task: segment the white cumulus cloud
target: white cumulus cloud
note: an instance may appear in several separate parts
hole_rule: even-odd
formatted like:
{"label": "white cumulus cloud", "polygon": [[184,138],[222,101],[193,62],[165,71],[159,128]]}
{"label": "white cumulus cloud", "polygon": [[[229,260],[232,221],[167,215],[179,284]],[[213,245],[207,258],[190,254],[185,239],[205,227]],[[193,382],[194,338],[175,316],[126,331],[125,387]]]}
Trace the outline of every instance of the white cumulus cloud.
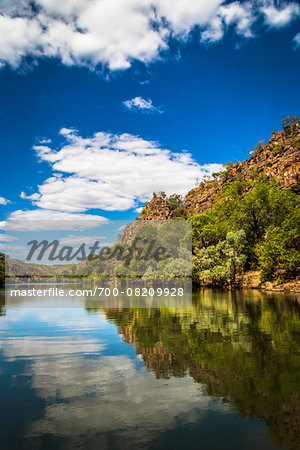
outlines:
{"label": "white cumulus cloud", "polygon": [[297,47],[298,46],[300,45],[300,33],[299,33],[294,37],[294,41]]}
{"label": "white cumulus cloud", "polygon": [[159,105],[159,107],[154,106],[151,99],[145,99],[141,97],[136,97],[129,100],[127,100],[122,103],[125,108],[131,111],[138,112],[160,114],[164,113],[162,109]]}
{"label": "white cumulus cloud", "polygon": [[11,213],[6,221],[0,222],[0,229],[10,230],[25,231],[57,230],[67,230],[80,231],[93,228],[96,228],[100,225],[108,222],[108,220],[101,216],[89,214],[73,214],[61,211],[37,209],[35,210],[18,210]]}
{"label": "white cumulus cloud", "polygon": [[0,243],[0,251],[11,252],[17,253],[21,253],[24,252],[24,248],[23,246],[7,244],[8,243]]}
{"label": "white cumulus cloud", "polygon": [[228,4],[225,6],[220,7],[219,12],[220,15],[227,26],[234,25],[236,28],[237,33],[245,37],[252,37],[253,35],[251,28],[255,20],[255,16],[253,15],[252,6],[251,2],[247,2],[242,4],[236,1],[235,2]]}
{"label": "white cumulus cloud", "polygon": [[6,204],[10,203],[10,201],[6,199],[5,198],[0,196],[0,205],[8,205]]}
{"label": "white cumulus cloud", "polygon": [[128,69],[134,60],[147,64],[163,58],[163,52],[169,49],[170,40],[175,39],[181,42],[185,42],[194,28],[199,27],[202,41],[220,41],[229,25],[234,25],[237,34],[248,38],[253,35],[251,27],[262,14],[270,26],[278,27],[288,25],[299,13],[299,6],[295,1],[283,2],[278,8],[272,0],[241,1],[209,0],[68,0],[57,0],[2,0],[0,4],[0,65],[7,64],[14,68],[23,64],[26,57],[36,60],[41,57],[56,58],[66,65],[74,65],[85,66],[93,69],[99,65],[107,68],[112,71]]}
{"label": "white cumulus cloud", "polygon": [[[22,197],[31,200],[34,205],[40,208],[39,212],[26,212],[26,214],[42,214],[43,210],[52,211],[60,211],[66,214],[81,213],[93,209],[100,209],[110,211],[122,211],[137,207],[140,203],[149,200],[153,191],[164,190],[167,194],[178,193],[184,195],[198,181],[202,179],[204,175],[221,170],[223,166],[219,164],[212,164],[200,165],[193,159],[192,155],[186,152],[176,153],[160,147],[158,143],[129,134],[116,135],[103,132],[96,133],[91,137],[85,138],[81,137],[74,131],[64,129],[61,133],[66,137],[66,143],[60,149],[54,150],[47,146],[35,146],[39,160],[49,162],[55,174],[38,187],[38,192],[28,196],[23,193]],[[19,212],[13,214],[24,216],[25,212]]]}
{"label": "white cumulus cloud", "polygon": [[105,236],[84,235],[70,235],[60,239],[60,244],[65,245],[73,245],[73,246],[78,244],[80,245],[83,243],[88,244],[92,244],[96,242],[97,241],[103,241],[104,238],[105,240]]}
{"label": "white cumulus cloud", "polygon": [[15,236],[12,236],[7,234],[1,233],[0,234],[0,242],[9,242],[19,239]]}
{"label": "white cumulus cloud", "polygon": [[285,26],[291,22],[295,18],[300,16],[300,8],[299,4],[292,2],[293,3],[281,2],[281,6],[277,7],[275,6],[273,1],[267,1],[265,6],[262,7],[262,11],[265,16],[265,20],[268,25],[272,27],[275,27],[279,28]]}

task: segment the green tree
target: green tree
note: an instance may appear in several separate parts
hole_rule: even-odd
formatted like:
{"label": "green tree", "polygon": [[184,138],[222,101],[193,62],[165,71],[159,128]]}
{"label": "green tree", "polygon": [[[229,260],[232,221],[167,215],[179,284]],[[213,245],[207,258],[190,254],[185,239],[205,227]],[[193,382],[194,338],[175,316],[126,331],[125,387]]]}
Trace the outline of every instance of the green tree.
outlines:
{"label": "green tree", "polygon": [[178,208],[183,206],[183,199],[181,195],[175,193],[166,198],[172,210],[174,210]]}
{"label": "green tree", "polygon": [[296,128],[299,124],[299,121],[298,116],[289,117],[291,116],[289,116],[284,119],[281,122],[282,127],[285,133],[288,135],[292,134],[296,129]]}
{"label": "green tree", "polygon": [[192,270],[191,264],[188,260],[181,258],[177,258],[169,261],[165,266],[163,270],[163,275],[166,277],[174,278],[179,277],[190,277],[191,275],[191,268]]}
{"label": "green tree", "polygon": [[255,246],[264,241],[267,231],[270,226],[276,226],[281,227],[283,222],[289,214],[300,206],[299,196],[289,190],[281,189],[276,180],[269,181],[265,175],[259,175],[255,181],[236,181],[225,187],[220,194],[210,214],[214,219],[208,234],[208,229],[202,229],[202,241],[209,240],[215,245],[216,238],[223,239],[224,234],[229,230],[236,231],[240,229],[244,229],[247,239],[247,245],[246,252],[249,264],[257,265],[257,256],[255,252]]}
{"label": "green tree", "polygon": [[300,274],[300,208],[291,212],[289,216],[284,220],[281,226],[271,226],[268,230],[265,240],[256,247],[256,251],[259,259],[259,266],[261,270],[261,281],[271,280],[277,278],[294,278]]}
{"label": "green tree", "polygon": [[180,242],[183,242],[186,236],[186,233],[189,227],[189,223],[187,221],[179,220],[171,220],[166,222],[159,228],[158,237],[158,242],[162,247],[166,249],[169,255],[173,257],[178,257],[178,252],[180,248]]}
{"label": "green tree", "polygon": [[236,276],[243,271],[246,260],[246,256],[243,252],[246,239],[246,235],[243,229],[236,232],[228,232],[224,241],[219,241],[217,245],[212,245],[206,248],[196,249],[193,259],[193,276],[199,281],[203,280],[218,285],[224,285],[229,284],[234,285],[236,282]]}

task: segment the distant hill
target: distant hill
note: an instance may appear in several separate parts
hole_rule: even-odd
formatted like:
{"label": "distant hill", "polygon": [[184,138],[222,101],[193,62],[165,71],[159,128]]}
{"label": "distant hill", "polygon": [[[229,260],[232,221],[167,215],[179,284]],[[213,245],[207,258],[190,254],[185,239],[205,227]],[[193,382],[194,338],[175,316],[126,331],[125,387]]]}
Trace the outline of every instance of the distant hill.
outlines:
{"label": "distant hill", "polygon": [[5,277],[12,278],[43,279],[47,278],[60,277],[71,274],[71,265],[49,265],[30,263],[26,263],[18,259],[12,259],[6,256],[2,253],[0,256],[0,261],[1,279],[3,284]]}

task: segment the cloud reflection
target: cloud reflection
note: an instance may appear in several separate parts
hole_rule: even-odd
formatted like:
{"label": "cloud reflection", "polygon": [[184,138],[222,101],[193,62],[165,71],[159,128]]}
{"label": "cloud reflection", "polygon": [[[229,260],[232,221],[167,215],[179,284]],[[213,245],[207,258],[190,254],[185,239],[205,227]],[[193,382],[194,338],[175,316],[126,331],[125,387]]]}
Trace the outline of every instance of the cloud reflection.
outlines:
{"label": "cloud reflection", "polygon": [[[53,336],[24,336],[20,338],[12,335],[0,343],[5,359],[11,361],[21,358],[30,361],[26,375],[30,377],[30,383],[37,396],[45,401],[45,409],[41,419],[32,421],[27,427],[25,439],[39,438],[50,434],[67,440],[71,446],[80,443],[85,446],[87,437],[97,436],[97,445],[104,445],[107,434],[113,433],[115,441],[125,449],[124,441],[144,446],[161,433],[177,428],[179,422],[185,424],[197,423],[212,410],[224,411],[223,405],[218,401],[214,401],[201,392],[201,387],[188,377],[157,380],[154,374],[142,365],[139,358],[122,354],[122,349],[129,347],[119,341],[118,353],[111,356],[113,343],[109,341],[107,333],[114,329],[110,323],[103,323],[103,316],[89,316],[81,310],[69,310],[71,317],[67,320],[61,317],[63,310],[53,310],[50,316],[45,316],[46,310],[34,310],[35,321],[39,320],[42,328],[45,327],[45,319],[49,320]],[[96,338],[89,330],[95,332],[95,320],[99,320],[99,331]],[[82,334],[80,327],[79,312],[82,318]],[[26,321],[26,316],[20,315],[20,320]],[[62,330],[66,332],[66,336],[60,337]],[[73,322],[74,333],[70,335]],[[66,328],[61,326],[61,319]],[[8,323],[10,318],[5,318]]]}

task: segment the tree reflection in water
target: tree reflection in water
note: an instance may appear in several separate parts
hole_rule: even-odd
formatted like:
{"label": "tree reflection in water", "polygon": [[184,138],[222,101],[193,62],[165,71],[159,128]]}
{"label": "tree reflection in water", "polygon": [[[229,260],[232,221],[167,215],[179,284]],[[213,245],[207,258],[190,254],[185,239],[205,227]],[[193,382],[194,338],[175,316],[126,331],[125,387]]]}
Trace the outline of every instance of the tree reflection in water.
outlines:
{"label": "tree reflection in water", "polygon": [[107,319],[116,325],[125,342],[135,347],[137,354],[141,355],[146,366],[154,372],[157,378],[191,376],[208,395],[221,398],[237,410],[242,417],[261,418],[266,422],[275,441],[280,445],[287,445],[294,449],[300,448],[298,441],[300,434],[300,412],[299,377],[300,371],[300,324],[299,303],[294,295],[269,294],[256,291],[243,291],[223,292],[205,290],[194,293],[193,308],[176,310],[164,309],[104,309]]}

